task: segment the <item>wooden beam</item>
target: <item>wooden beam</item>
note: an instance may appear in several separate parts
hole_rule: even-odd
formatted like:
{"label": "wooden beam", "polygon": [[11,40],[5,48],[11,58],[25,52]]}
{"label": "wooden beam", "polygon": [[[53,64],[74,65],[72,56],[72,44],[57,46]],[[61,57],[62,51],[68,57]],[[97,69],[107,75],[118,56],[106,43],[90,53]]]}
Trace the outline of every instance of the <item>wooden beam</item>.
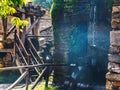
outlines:
{"label": "wooden beam", "polygon": [[38,20],[37,18],[35,22],[34,20],[34,22],[26,31],[27,35],[30,31],[31,33],[31,31],[38,22],[40,18],[38,18]]}
{"label": "wooden beam", "polygon": [[25,71],[13,84],[9,86],[6,90],[10,90],[23,80],[27,75],[28,73],[28,71]]}
{"label": "wooden beam", "polygon": [[42,79],[42,77],[45,72],[47,68],[46,66],[42,71],[41,73],[37,78],[33,84],[32,89],[33,90],[41,79]]}
{"label": "wooden beam", "polygon": [[11,49],[0,49],[0,52],[13,52],[15,50]]}
{"label": "wooden beam", "polygon": [[47,63],[43,64],[39,64],[31,65],[22,66],[18,66],[8,67],[0,68],[0,71],[6,71],[13,70],[17,70],[23,68],[32,68],[37,67],[50,66],[58,67],[59,66],[68,66],[66,67],[71,66],[77,66],[74,64],[75,65],[69,64],[71,65],[67,64],[57,64],[51,63],[53,64]]}
{"label": "wooden beam", "polygon": [[7,34],[6,37],[8,37],[15,29],[16,28],[15,25],[13,26],[9,29]]}

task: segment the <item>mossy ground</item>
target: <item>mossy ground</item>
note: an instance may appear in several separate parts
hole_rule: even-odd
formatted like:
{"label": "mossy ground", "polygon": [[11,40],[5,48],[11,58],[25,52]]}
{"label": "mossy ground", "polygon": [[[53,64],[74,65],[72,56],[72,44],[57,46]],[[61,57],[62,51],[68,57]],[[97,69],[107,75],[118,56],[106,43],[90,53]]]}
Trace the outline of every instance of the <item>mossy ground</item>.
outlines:
{"label": "mossy ground", "polygon": [[[39,85],[33,90],[57,90],[58,88],[58,86],[51,86],[51,85],[47,87],[45,87],[44,83],[43,85]],[[30,87],[28,90],[32,90]]]}

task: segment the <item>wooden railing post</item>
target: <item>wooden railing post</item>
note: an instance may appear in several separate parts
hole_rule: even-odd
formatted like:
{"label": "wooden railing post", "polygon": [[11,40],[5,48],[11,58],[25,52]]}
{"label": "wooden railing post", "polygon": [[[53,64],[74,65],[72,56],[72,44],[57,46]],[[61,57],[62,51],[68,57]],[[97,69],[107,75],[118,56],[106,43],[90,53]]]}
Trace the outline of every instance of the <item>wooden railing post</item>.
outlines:
{"label": "wooden railing post", "polygon": [[16,59],[16,38],[17,30],[15,30],[14,35],[14,62]]}
{"label": "wooden railing post", "polygon": [[[27,72],[28,70],[28,75],[26,77],[26,90],[28,90],[29,82],[29,68],[26,68]],[[27,62],[29,66],[30,64],[30,57],[31,57],[29,53],[27,56]]]}

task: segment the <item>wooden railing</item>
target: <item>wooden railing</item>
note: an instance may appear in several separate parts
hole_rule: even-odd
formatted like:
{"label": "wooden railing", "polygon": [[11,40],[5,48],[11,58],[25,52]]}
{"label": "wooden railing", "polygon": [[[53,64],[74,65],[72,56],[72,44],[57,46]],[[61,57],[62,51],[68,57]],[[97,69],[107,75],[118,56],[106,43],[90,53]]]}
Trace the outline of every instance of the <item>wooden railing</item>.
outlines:
{"label": "wooden railing", "polygon": [[[19,66],[20,66],[24,64],[24,66],[30,65],[29,64],[30,60],[30,56],[26,50],[22,42],[17,34],[17,31],[15,31],[15,44],[14,42],[15,46],[14,44],[15,48],[15,53],[14,51],[15,55],[16,56],[22,59],[19,60],[15,59],[17,63],[18,61],[19,63],[18,67]],[[29,79],[28,81],[29,75],[29,69],[28,68],[24,68],[22,69],[18,69],[23,72],[20,73],[22,74],[12,85],[7,88],[7,90],[10,90],[14,87],[21,81],[26,78],[26,90],[28,90],[28,85]]]}
{"label": "wooden railing", "polygon": [[[43,58],[40,58],[42,57],[38,55],[40,54],[38,54],[36,49],[31,40],[31,38],[36,38],[36,39],[40,37],[42,37],[42,36],[38,36],[30,35],[31,36],[27,36],[27,39],[29,47],[29,52],[31,55],[32,59],[34,59],[34,62],[32,62],[33,65],[37,64],[41,64],[39,63],[44,64],[46,63],[44,61]],[[40,67],[42,68],[38,67],[35,67],[36,72],[38,73],[38,77],[36,79],[33,83],[33,86],[30,88],[34,89],[36,86],[41,80],[43,76],[43,74],[44,76],[48,67],[44,66],[46,67]],[[47,79],[46,82],[48,83]],[[43,37],[47,37],[45,36],[43,36]],[[48,75],[48,77],[49,77],[49,76]],[[46,86],[47,86],[47,85],[46,84]]]}
{"label": "wooden railing", "polygon": [[6,35],[7,38],[10,34],[14,32],[16,27],[15,26],[15,25],[11,27],[8,31]]}
{"label": "wooden railing", "polygon": [[[29,50],[31,54],[36,61],[37,63],[39,59],[42,64],[44,64],[43,58],[38,55],[37,51],[30,39],[28,39],[28,43],[30,45]],[[35,56],[37,56],[37,58]],[[34,51],[34,54],[33,54]],[[37,58],[38,58],[38,59]],[[36,59],[37,59],[37,60]],[[39,63],[38,63],[39,64]]]}

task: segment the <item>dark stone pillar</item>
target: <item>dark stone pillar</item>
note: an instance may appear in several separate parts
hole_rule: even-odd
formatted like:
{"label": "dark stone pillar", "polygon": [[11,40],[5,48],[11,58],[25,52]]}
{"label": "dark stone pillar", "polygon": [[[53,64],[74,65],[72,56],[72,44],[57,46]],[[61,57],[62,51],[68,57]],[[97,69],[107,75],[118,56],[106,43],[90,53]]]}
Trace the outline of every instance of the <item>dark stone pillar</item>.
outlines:
{"label": "dark stone pillar", "polygon": [[[53,3],[53,5],[51,11],[52,20],[54,32],[54,41],[55,49],[54,58],[54,62],[58,64],[62,63],[66,63],[83,64],[85,60],[83,60],[87,55],[88,37],[88,24],[89,18],[90,0],[75,0],[71,1],[67,0],[68,1],[62,0],[54,0]],[[70,75],[71,69],[68,67],[55,67],[54,72],[54,82],[56,83],[63,84],[64,80],[65,80],[65,76],[69,73]],[[80,62],[82,61],[83,63]]]}

